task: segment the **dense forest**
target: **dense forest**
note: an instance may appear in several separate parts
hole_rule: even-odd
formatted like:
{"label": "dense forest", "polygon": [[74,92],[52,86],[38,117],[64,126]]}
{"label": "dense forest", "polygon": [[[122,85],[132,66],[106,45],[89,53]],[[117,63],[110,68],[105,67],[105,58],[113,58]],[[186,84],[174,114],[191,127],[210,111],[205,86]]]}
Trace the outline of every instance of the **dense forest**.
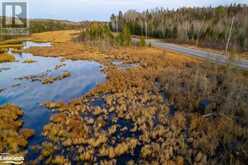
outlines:
{"label": "dense forest", "polygon": [[141,46],[145,46],[146,44],[144,38],[139,41],[141,42],[132,42],[131,34],[129,29],[126,25],[122,30],[122,31],[117,34],[112,33],[110,28],[106,22],[88,22],[90,23],[86,23],[82,26],[81,27],[79,36],[76,38],[76,41],[87,43],[99,48],[100,45],[100,47],[105,49],[111,47],[129,46],[132,45]]}
{"label": "dense forest", "polygon": [[[147,10],[143,12],[138,12],[134,10],[130,10],[125,13],[120,12],[116,15],[112,14],[111,18],[110,27],[112,31],[117,32],[122,31],[124,26],[128,26],[132,34],[138,35],[149,36],[164,39],[175,42],[195,44],[193,45],[224,49],[229,35],[231,34],[230,46],[233,50],[244,51],[248,51],[248,5],[233,4],[229,6],[208,7],[202,8],[182,8],[175,10],[170,10],[162,8],[158,8],[151,10]],[[233,20],[232,34],[230,32],[232,21]]]}

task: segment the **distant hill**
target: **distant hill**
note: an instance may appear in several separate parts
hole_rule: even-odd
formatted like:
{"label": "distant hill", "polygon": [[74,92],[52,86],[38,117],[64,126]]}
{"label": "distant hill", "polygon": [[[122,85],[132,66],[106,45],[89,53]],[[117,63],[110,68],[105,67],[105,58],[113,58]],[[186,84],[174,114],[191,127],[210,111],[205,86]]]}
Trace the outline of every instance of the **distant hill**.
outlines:
{"label": "distant hill", "polygon": [[83,22],[78,22],[66,20],[62,20],[52,19],[30,19],[31,22],[52,22],[52,21],[65,24],[70,25],[79,25],[84,22],[82,21]]}
{"label": "distant hill", "polygon": [[[31,32],[34,33],[48,31],[58,30],[73,29],[77,29],[84,26],[89,24],[93,22],[102,23],[106,23],[108,22],[92,21],[80,21],[78,22],[66,20],[48,19],[29,19],[30,29]],[[1,22],[2,20],[2,16],[0,16],[0,20]],[[0,21],[0,29],[1,28],[2,24]],[[11,19],[9,16],[7,19]]]}
{"label": "distant hill", "polygon": [[[89,21],[83,21],[77,22],[66,20],[47,19],[46,19],[29,19],[29,23],[30,33],[37,33],[49,31],[66,30],[75,29],[79,29],[84,27],[93,22]],[[1,35],[0,37],[0,41],[3,40],[10,39],[17,36],[5,36]],[[0,16],[0,21],[2,21],[2,16]],[[1,28],[2,22],[0,22],[0,30]],[[6,19],[10,19],[12,18],[8,18]],[[98,22],[101,23],[103,22]],[[104,23],[106,23],[105,21]]]}
{"label": "distant hill", "polygon": [[33,33],[49,31],[62,30],[73,29],[80,28],[80,26],[84,23],[82,22],[75,22],[64,20],[45,19],[44,19],[30,19],[30,31]]}

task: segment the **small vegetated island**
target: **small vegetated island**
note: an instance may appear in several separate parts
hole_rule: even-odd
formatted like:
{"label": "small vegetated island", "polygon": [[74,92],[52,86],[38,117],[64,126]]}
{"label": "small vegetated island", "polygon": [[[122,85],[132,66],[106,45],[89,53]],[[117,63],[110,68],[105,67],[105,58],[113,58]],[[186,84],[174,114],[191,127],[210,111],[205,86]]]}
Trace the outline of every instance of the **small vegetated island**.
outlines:
{"label": "small vegetated island", "polygon": [[[44,140],[35,146],[29,145],[29,139],[36,133],[31,130],[23,127],[23,111],[17,106],[8,104],[0,106],[0,153],[7,153],[23,155],[27,164],[129,164],[166,164],[170,165],[179,164],[247,164],[248,158],[248,75],[247,71],[228,64],[219,65],[209,61],[197,58],[185,56],[178,53],[154,47],[144,40],[149,37],[158,37],[170,41],[208,48],[224,49],[229,28],[233,17],[235,17],[234,34],[230,43],[230,55],[241,55],[245,59],[248,46],[248,8],[244,5],[233,5],[227,7],[205,8],[184,8],[173,11],[161,9],[142,12],[130,11],[111,16],[111,22],[86,22],[82,24],[55,23],[51,20],[47,21],[42,20],[31,22],[31,28],[34,33],[27,39],[31,40],[48,41],[52,43],[53,47],[34,47],[24,51],[36,55],[50,57],[59,57],[72,60],[90,60],[99,62],[104,66],[102,70],[106,75],[106,81],[98,85],[85,95],[67,102],[54,102],[47,100],[42,106],[54,111],[49,120],[44,126],[41,133]],[[1,49],[0,62],[13,62],[15,58],[7,54],[6,48],[13,47],[14,43],[6,45],[4,40],[0,47]],[[129,67],[120,68],[116,61]],[[132,41],[133,35],[140,40]],[[67,77],[71,75],[66,72],[63,76]],[[36,62],[29,60],[25,63],[31,63]]]}

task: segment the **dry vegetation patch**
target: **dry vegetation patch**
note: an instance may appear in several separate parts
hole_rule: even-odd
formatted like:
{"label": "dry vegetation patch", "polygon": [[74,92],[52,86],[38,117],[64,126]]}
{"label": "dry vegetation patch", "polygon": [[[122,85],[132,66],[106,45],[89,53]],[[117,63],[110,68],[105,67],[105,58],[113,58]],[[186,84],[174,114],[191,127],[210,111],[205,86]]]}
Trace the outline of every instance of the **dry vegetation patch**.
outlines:
{"label": "dry vegetation patch", "polygon": [[28,144],[28,140],[34,133],[32,130],[28,129],[22,129],[22,122],[19,118],[23,115],[23,113],[20,108],[14,105],[6,105],[0,107],[0,128],[1,132],[0,137],[1,141],[0,142],[0,152],[3,153],[8,153],[12,154],[25,155],[25,148]]}
{"label": "dry vegetation patch", "polygon": [[74,30],[67,30],[65,31],[55,31],[39,33],[32,34],[32,36],[30,38],[34,41],[38,41],[42,42],[46,41],[47,42],[62,43],[66,42],[71,41],[72,36],[74,36],[79,33],[78,31]]}
{"label": "dry vegetation patch", "polygon": [[9,62],[14,62],[15,60],[15,56],[11,55],[7,53],[3,53],[5,54],[0,54],[0,63]]}

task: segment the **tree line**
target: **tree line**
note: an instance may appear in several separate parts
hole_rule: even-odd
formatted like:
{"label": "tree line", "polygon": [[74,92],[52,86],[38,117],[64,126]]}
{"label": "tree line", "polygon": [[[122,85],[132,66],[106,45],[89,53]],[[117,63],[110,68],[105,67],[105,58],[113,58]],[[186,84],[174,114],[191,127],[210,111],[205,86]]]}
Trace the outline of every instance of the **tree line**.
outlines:
{"label": "tree line", "polygon": [[229,6],[187,8],[182,8],[175,10],[170,10],[162,8],[158,8],[141,12],[138,12],[134,10],[130,10],[125,13],[120,12],[116,15],[112,14],[109,25],[112,31],[119,32],[123,30],[123,28],[127,26],[130,30],[131,34],[154,37],[176,42],[194,44],[198,46],[202,46],[214,48],[224,49],[227,41],[232,19],[234,19],[232,34],[230,43],[230,47],[235,50],[242,51],[248,51],[248,6],[241,4],[233,4]]}
{"label": "tree line", "polygon": [[[103,22],[89,22],[88,24],[84,24],[81,28],[80,33],[77,39],[77,41],[81,41],[95,43],[102,43],[104,42],[110,45],[115,46],[129,46],[135,44],[132,42],[131,33],[128,26],[124,26],[121,31],[118,32],[120,33],[113,34],[111,30],[107,23]],[[144,39],[139,42],[141,43],[136,43],[136,45],[143,46],[145,46],[145,42]]]}

